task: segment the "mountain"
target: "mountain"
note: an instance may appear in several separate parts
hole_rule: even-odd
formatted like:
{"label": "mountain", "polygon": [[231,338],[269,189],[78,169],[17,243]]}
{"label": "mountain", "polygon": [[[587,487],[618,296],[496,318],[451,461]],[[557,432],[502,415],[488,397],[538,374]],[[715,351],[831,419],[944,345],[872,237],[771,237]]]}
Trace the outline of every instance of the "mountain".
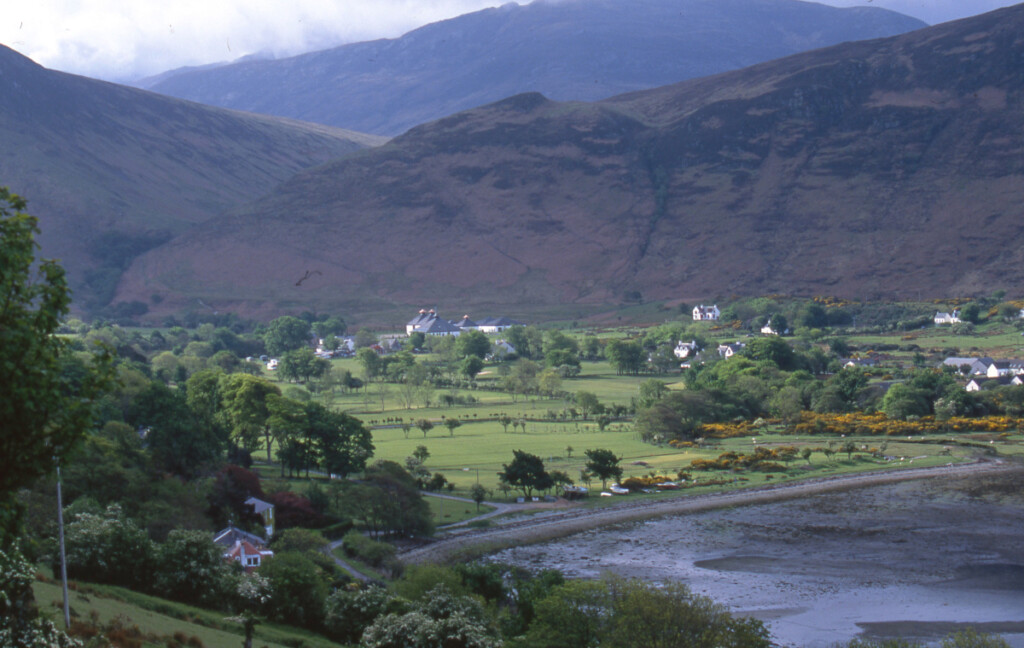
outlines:
{"label": "mountain", "polygon": [[111,297],[119,275],[135,255],[233,206],[253,200],[298,171],[370,145],[382,144],[383,138],[282,119],[212,108],[147,92],[44,69],[16,52],[0,45],[0,139],[5,145],[0,161],[0,183],[29,200],[29,212],[40,218],[42,254],[61,259],[69,270],[78,306],[100,307]]}
{"label": "mountain", "polygon": [[535,91],[555,100],[593,100],[725,71],[841,42],[895,35],[926,26],[921,21],[875,7],[838,8],[793,0],[538,0],[528,5],[508,4],[424,26],[397,39],[357,43],[281,60],[240,62],[215,68],[165,74],[141,85],[154,91],[216,106],[287,117],[385,135],[398,134],[415,125],[521,93]]}
{"label": "mountain", "polygon": [[[650,300],[695,299],[775,293],[873,298],[930,297],[1024,289],[1024,213],[1024,4],[888,39],[844,44],[737,71],[590,103],[555,103],[536,93],[520,95],[412,129],[383,146],[299,174],[260,200],[201,226],[137,259],[118,288],[122,301],[164,295],[166,308],[200,297],[208,304],[253,312],[301,305],[367,311],[391,305],[449,305],[463,312],[493,306],[518,312],[570,305],[619,303],[626,295]],[[321,273],[296,286],[305,271]]]}

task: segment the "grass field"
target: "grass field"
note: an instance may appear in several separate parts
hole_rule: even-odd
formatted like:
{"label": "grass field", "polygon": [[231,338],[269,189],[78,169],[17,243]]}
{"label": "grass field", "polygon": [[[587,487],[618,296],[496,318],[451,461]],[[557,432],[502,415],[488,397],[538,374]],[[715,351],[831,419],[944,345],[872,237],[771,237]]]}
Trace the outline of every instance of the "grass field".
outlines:
{"label": "grass field", "polygon": [[[643,443],[635,436],[629,421],[614,421],[602,432],[593,420],[571,419],[565,413],[574,405],[566,399],[535,396],[513,398],[511,394],[485,388],[499,381],[498,368],[488,365],[478,379],[478,389],[434,389],[429,407],[419,398],[409,404],[396,384],[371,384],[359,392],[315,396],[333,407],[347,411],[372,426],[376,458],[403,462],[420,444],[431,453],[424,466],[432,472],[441,472],[455,487],[455,494],[466,496],[470,486],[478,481],[491,491],[491,500],[505,497],[497,491],[499,471],[512,460],[513,450],[522,450],[543,457],[546,469],[563,471],[577,482],[586,462],[585,449],[608,448],[621,457],[625,477],[658,474],[672,477],[678,472],[692,472],[690,462],[697,458],[713,459],[725,451],[752,453],[755,445],[750,438],[724,440],[710,447],[680,449]],[[1024,354],[1024,339],[1014,327],[1001,321],[979,325],[972,336],[957,336],[947,327],[933,327],[884,335],[846,336],[864,352],[876,345],[896,345],[904,348],[892,353],[908,367],[913,353],[906,348],[915,344],[926,353],[937,355],[946,349],[956,348],[961,353],[985,353],[1001,357]],[[562,380],[562,389],[572,395],[582,390],[594,393],[603,405],[627,405],[638,393],[639,384],[652,376],[618,376],[608,362],[583,362],[579,376]],[[753,485],[773,480],[892,467],[893,463],[871,458],[862,450],[851,460],[840,453],[830,462],[820,453],[814,453],[810,464],[799,458],[787,466],[787,475],[768,476],[747,470],[741,475],[750,481],[735,483]],[[887,440],[890,444],[885,454],[915,465],[960,461],[980,451],[955,445],[948,451],[938,437],[933,443],[868,437],[852,439],[866,450]],[[789,445],[819,447],[828,443],[828,439],[762,435],[757,445]],[[332,360],[333,371],[347,370],[358,376],[363,374],[359,362],[352,358]],[[435,424],[425,436],[415,426],[406,434],[397,421],[410,423],[424,417]],[[496,420],[499,414],[526,420],[525,428],[502,427]],[[709,334],[709,339],[734,340],[744,332],[723,328]],[[692,475],[702,480],[735,478],[731,473],[704,472]],[[450,407],[437,406],[441,395],[449,395],[465,403]],[[653,377],[677,388],[678,373]],[[455,521],[452,510],[442,514],[435,510],[435,519],[440,523]],[[995,446],[1003,452],[1016,452],[1020,440]],[[454,417],[463,424],[450,433],[442,421]],[[285,390],[303,390],[298,386],[280,383]],[[602,485],[596,480],[590,488]]]}
{"label": "grass field", "polygon": [[[197,638],[187,645],[214,648],[241,645],[243,640],[242,625],[226,620],[224,613],[201,609],[116,587],[96,585],[80,586],[72,584],[74,588],[69,593],[72,617],[106,626],[115,621],[125,628],[137,627],[142,636],[144,646],[168,646],[168,640],[177,635],[188,639]],[[254,645],[269,648],[287,648],[298,644],[309,648],[326,648],[337,645],[320,636],[300,629],[272,624],[261,624],[256,627]],[[63,627],[61,607],[62,595],[59,583],[36,581],[32,586],[38,606],[59,626]]]}

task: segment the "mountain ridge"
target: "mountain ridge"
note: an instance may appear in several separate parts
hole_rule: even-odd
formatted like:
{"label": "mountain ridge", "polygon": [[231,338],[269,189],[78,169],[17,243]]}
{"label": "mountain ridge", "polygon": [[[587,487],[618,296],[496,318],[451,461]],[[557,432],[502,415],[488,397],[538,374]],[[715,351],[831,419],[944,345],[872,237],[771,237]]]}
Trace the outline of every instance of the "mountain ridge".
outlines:
{"label": "mountain ridge", "polygon": [[29,211],[40,218],[42,255],[64,260],[80,306],[100,307],[109,298],[120,273],[135,254],[237,204],[255,198],[299,170],[385,140],[377,137],[272,117],[241,114],[47,69],[0,45],[0,137],[5,143],[5,155],[0,158],[0,182],[29,201]]}
{"label": "mountain ridge", "polygon": [[[1024,282],[1005,270],[1023,259],[1024,150],[1024,5],[891,38],[835,46],[740,70],[593,103],[551,101],[536,93],[520,95],[414,128],[385,145],[299,174],[265,197],[139,258],[121,281],[120,300],[158,291],[179,307],[199,293],[206,303],[256,312],[294,303],[353,309],[459,300],[461,304],[529,309],[561,304],[615,304],[636,293],[649,300],[722,297],[732,294],[819,294],[884,299],[988,292],[994,287],[1024,289]],[[256,282],[225,262],[241,252],[273,259],[272,268]],[[315,268],[324,275],[296,290],[290,277]]]}
{"label": "mountain ridge", "polygon": [[575,0],[555,3],[539,1],[526,5],[509,4],[426,25],[397,38],[355,43],[284,59],[242,62],[204,70],[186,71],[145,83],[148,89],[209,104],[339,126],[365,132],[394,135],[425,122],[522,92],[537,91],[558,100],[595,100],[625,92],[719,72],[843,41],[891,35],[926,26],[919,20],[874,7],[839,8],[789,0],[691,0],[685,3],[651,0],[623,3],[610,0]]}

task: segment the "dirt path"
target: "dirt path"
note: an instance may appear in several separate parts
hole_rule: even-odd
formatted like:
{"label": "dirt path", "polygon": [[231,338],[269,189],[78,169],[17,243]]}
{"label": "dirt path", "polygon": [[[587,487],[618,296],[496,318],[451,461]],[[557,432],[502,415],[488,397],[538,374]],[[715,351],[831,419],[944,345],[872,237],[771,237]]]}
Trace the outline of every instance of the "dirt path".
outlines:
{"label": "dirt path", "polygon": [[446,562],[469,548],[484,546],[498,548],[512,544],[549,540],[604,526],[668,515],[699,512],[726,507],[771,502],[835,491],[881,485],[910,480],[988,473],[1019,468],[1018,464],[995,460],[984,460],[975,463],[950,465],[930,468],[901,469],[816,479],[739,491],[723,492],[653,501],[648,500],[628,501],[614,507],[598,509],[572,509],[550,514],[540,518],[511,522],[496,528],[480,529],[405,550],[398,555],[405,563]]}

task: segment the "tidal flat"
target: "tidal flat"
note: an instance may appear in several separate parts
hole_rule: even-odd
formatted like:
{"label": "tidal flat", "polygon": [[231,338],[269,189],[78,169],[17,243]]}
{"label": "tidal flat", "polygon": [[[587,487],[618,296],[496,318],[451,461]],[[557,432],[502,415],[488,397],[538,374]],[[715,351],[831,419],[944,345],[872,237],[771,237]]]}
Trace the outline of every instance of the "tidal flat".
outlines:
{"label": "tidal flat", "polygon": [[930,643],[969,625],[1004,637],[1012,646],[1024,648],[1024,478],[1017,472],[1006,475],[910,482],[812,496],[774,503],[744,506],[607,527],[540,544],[516,547],[493,554],[492,560],[535,568],[556,568],[573,578],[595,578],[606,572],[657,582],[680,581],[740,614],[765,620],[777,644],[788,646],[831,646],[858,637],[870,639],[902,637]]}

